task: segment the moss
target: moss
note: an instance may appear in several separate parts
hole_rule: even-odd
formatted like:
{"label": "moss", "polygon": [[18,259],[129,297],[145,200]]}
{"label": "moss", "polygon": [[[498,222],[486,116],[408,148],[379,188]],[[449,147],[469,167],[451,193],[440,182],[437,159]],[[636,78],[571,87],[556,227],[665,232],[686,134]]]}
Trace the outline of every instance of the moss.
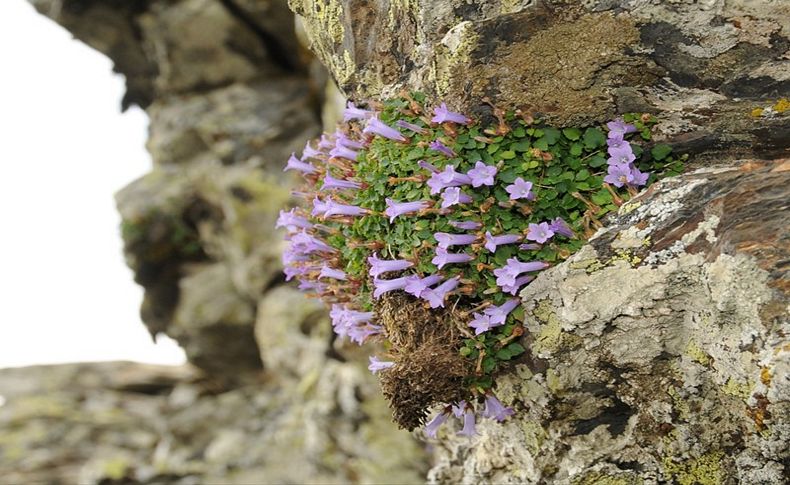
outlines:
{"label": "moss", "polygon": [[740,382],[730,377],[724,386],[723,386],[722,390],[725,394],[737,397],[745,400],[749,398],[752,392],[752,386],[747,382]]}
{"label": "moss", "polygon": [[710,356],[702,350],[699,346],[694,340],[690,340],[686,349],[686,354],[694,361],[706,366],[710,365],[712,360]]}
{"label": "moss", "polygon": [[720,451],[711,451],[696,459],[677,462],[671,457],[665,457],[663,460],[663,473],[675,483],[682,485],[717,485],[723,482],[724,474],[721,467],[721,463],[724,453]]}

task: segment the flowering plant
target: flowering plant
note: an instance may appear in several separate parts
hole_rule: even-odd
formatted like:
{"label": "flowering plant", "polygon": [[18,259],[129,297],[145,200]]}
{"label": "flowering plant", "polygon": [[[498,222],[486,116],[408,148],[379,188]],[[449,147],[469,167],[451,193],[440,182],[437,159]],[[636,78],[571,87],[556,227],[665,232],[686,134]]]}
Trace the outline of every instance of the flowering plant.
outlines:
{"label": "flowering plant", "polygon": [[283,257],[287,279],[297,278],[300,288],[330,303],[334,333],[359,344],[375,338],[386,342],[387,360],[371,356],[370,371],[380,374],[385,396],[390,399],[396,421],[409,430],[425,422],[428,407],[442,402],[447,406],[426,426],[429,435],[452,414],[463,420],[463,434],[474,435],[475,409],[486,403],[481,415],[501,421],[514,412],[502,406],[492,394],[493,375],[526,351],[520,342],[524,314],[515,295],[541,271],[571,256],[601,225],[600,219],[657,177],[657,171],[674,174],[683,168],[667,145],[657,145],[647,152],[640,143],[649,143],[653,116],[629,114],[602,127],[555,129],[520,111],[506,113],[491,106],[490,127],[448,109],[445,103],[428,112],[418,92],[388,101],[370,111],[348,104],[341,129],[322,136],[316,147],[308,143],[300,159],[293,155],[285,168],[302,173],[306,185],[295,194],[304,200],[304,205],[282,212],[277,226],[287,228],[289,245]]}

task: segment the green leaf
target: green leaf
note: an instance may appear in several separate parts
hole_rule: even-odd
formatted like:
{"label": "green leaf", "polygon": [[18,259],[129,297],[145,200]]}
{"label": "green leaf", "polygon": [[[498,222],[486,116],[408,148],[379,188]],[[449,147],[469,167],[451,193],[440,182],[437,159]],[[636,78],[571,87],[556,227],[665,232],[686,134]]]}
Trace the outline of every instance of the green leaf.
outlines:
{"label": "green leaf", "polygon": [[515,152],[511,150],[503,151],[500,155],[501,158],[505,160],[509,160],[515,158],[516,156]]}
{"label": "green leaf", "polygon": [[585,169],[581,169],[576,175],[574,180],[581,181],[588,179],[590,175],[589,171]]}
{"label": "green leaf", "polygon": [[583,151],[583,147],[582,143],[576,143],[572,144],[569,151],[571,155],[576,156],[580,156]]}
{"label": "green leaf", "polygon": [[483,372],[487,374],[492,372],[496,367],[496,359],[491,356],[486,356],[483,360],[482,368]]}
{"label": "green leaf", "polygon": [[468,347],[462,347],[459,352],[461,356],[469,356],[472,352],[472,348]]}
{"label": "green leaf", "polygon": [[503,348],[498,351],[495,355],[496,358],[500,360],[508,360],[512,357],[511,353],[507,348]]}
{"label": "green leaf", "polygon": [[658,144],[651,149],[651,153],[652,157],[656,160],[662,160],[666,158],[672,151],[672,147],[666,144]]}
{"label": "green leaf", "polygon": [[539,138],[541,139],[536,140],[533,144],[534,147],[542,151],[544,151],[548,150],[549,145],[548,141],[544,138]]}
{"label": "green leaf", "polygon": [[603,206],[611,202],[612,202],[612,197],[608,190],[603,189],[596,193],[591,196],[592,202],[600,206]]}
{"label": "green leaf", "polygon": [[607,162],[606,158],[604,158],[604,156],[599,154],[593,157],[589,160],[588,165],[593,168],[596,168],[605,165]]}
{"label": "green leaf", "polygon": [[606,137],[600,129],[591,127],[586,129],[584,134],[583,141],[585,145],[588,149],[594,149],[603,146],[606,142]]}
{"label": "green leaf", "polygon": [[506,347],[513,356],[515,356],[525,352],[525,348],[521,345],[515,342],[510,344]]}
{"label": "green leaf", "polygon": [[560,131],[555,128],[549,127],[543,128],[544,134],[543,139],[550,145],[556,143],[559,139],[561,135]]}
{"label": "green leaf", "polygon": [[567,138],[572,141],[575,141],[579,139],[581,135],[581,131],[577,128],[566,128],[562,130],[563,135]]}

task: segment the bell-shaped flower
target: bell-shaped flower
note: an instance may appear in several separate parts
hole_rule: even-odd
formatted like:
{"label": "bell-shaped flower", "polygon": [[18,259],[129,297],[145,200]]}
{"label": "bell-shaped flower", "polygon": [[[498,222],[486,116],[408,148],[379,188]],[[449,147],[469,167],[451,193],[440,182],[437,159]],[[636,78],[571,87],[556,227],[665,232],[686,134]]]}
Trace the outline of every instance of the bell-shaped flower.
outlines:
{"label": "bell-shaped flower", "polygon": [[608,174],[604,177],[604,181],[619,188],[627,184],[632,184],[634,181],[634,175],[630,163],[615,163],[608,166]]}
{"label": "bell-shaped flower", "polygon": [[545,222],[542,222],[538,224],[530,223],[528,227],[528,233],[525,239],[532,241],[542,244],[554,236],[554,232],[551,228],[549,224]]}
{"label": "bell-shaped flower", "polygon": [[388,280],[374,279],[374,291],[373,296],[376,300],[382,295],[387,292],[404,289],[407,283],[408,283],[407,278],[409,277],[401,277]]}
{"label": "bell-shaped flower", "polygon": [[347,279],[347,275],[344,271],[337,269],[331,268],[325,264],[322,267],[318,278],[330,278],[343,281]]}
{"label": "bell-shaped flower", "polygon": [[458,229],[469,230],[477,230],[482,227],[482,223],[474,221],[459,221],[449,220],[448,223],[453,227]]}
{"label": "bell-shaped flower", "polygon": [[490,166],[480,161],[477,161],[474,168],[468,171],[467,174],[471,179],[471,185],[476,188],[483,185],[490,186],[494,186],[494,178],[497,173],[497,168],[494,166]]}
{"label": "bell-shaped flower", "polygon": [[631,175],[632,179],[631,186],[642,186],[646,185],[650,174],[649,172],[644,172],[639,171],[636,167],[631,167]]}
{"label": "bell-shaped flower", "polygon": [[374,278],[379,278],[377,277],[386,272],[403,270],[413,266],[413,262],[405,260],[387,260],[379,259],[376,253],[372,253],[374,254],[366,259],[370,265],[370,270],[369,274]]}
{"label": "bell-shaped flower", "polygon": [[508,234],[496,236],[491,235],[490,231],[486,231],[485,238],[485,243],[484,247],[491,252],[496,252],[497,246],[502,245],[511,244],[519,242],[522,240],[523,236],[516,234]]}
{"label": "bell-shaped flower", "polygon": [[418,298],[422,297],[424,293],[431,286],[438,283],[442,280],[442,277],[438,275],[432,275],[422,278],[416,275],[407,277],[407,282],[404,288],[404,291]]}
{"label": "bell-shaped flower", "polygon": [[424,300],[428,301],[431,308],[444,307],[444,301],[448,293],[456,288],[460,279],[460,275],[447,280],[435,288],[426,290],[421,296]]}
{"label": "bell-shaped flower", "polygon": [[338,203],[332,200],[328,200],[326,203],[326,210],[323,214],[324,217],[330,217],[335,215],[354,216],[359,216],[369,214],[370,210],[352,205]]}
{"label": "bell-shaped flower", "polygon": [[468,175],[457,172],[452,165],[447,165],[443,171],[434,173],[430,178],[427,183],[431,189],[430,194],[437,194],[448,187],[456,187],[464,185],[468,185],[472,183],[472,179]]}
{"label": "bell-shaped flower", "polygon": [[516,298],[508,300],[500,306],[494,306],[483,309],[483,314],[484,314],[490,317],[490,321],[493,326],[503,325],[506,321],[508,315],[520,304],[520,300]]}
{"label": "bell-shaped flower", "polygon": [[436,250],[436,256],[432,259],[432,263],[436,265],[440,269],[441,269],[448,264],[459,263],[465,263],[473,260],[474,256],[463,253],[448,253],[446,249],[440,246]]}
{"label": "bell-shaped flower", "polygon": [[465,245],[473,244],[478,240],[478,236],[471,234],[453,234],[438,232],[434,234],[434,236],[438,243],[438,247],[446,249],[452,246]]}
{"label": "bell-shaped flower", "polygon": [[573,231],[567,223],[560,217],[556,217],[549,225],[551,230],[556,234],[569,238],[573,238],[575,235]]}
{"label": "bell-shaped flower", "polygon": [[368,369],[374,374],[392,367],[396,365],[394,362],[386,361],[382,361],[378,359],[378,358],[374,356],[369,356],[369,364]]}
{"label": "bell-shaped flower", "polygon": [[375,116],[368,119],[366,126],[362,132],[366,134],[375,134],[391,140],[405,142],[406,138],[396,129],[389,126],[379,120],[377,116]]}
{"label": "bell-shaped flower", "polygon": [[316,167],[309,163],[300,160],[296,158],[295,154],[292,153],[287,162],[287,164],[283,171],[295,170],[300,172],[304,174],[312,174],[317,171]]}
{"label": "bell-shaped flower", "polygon": [[309,222],[306,218],[297,214],[294,207],[290,211],[280,210],[278,218],[276,223],[275,228],[280,228],[285,227],[287,231],[294,232],[300,228],[305,229],[309,229],[313,227],[313,224]]}
{"label": "bell-shaped flower", "polygon": [[434,115],[430,122],[439,124],[437,123],[451,122],[461,124],[468,124],[470,120],[467,117],[460,113],[449,111],[445,102],[438,107],[434,107]]}
{"label": "bell-shaped flower", "polygon": [[485,400],[485,407],[482,415],[487,418],[494,419],[499,422],[502,422],[510,416],[514,414],[514,410],[512,408],[506,407],[492,394],[487,394]]}
{"label": "bell-shaped flower", "polygon": [[432,164],[424,160],[420,160],[417,164],[419,167],[429,171],[433,173],[439,173],[440,171]]}
{"label": "bell-shaped flower", "polygon": [[355,151],[347,147],[340,145],[336,145],[329,153],[330,157],[339,158],[343,158],[354,161],[357,161],[358,153]]}
{"label": "bell-shaped flower", "polygon": [[311,146],[309,141],[307,141],[303,151],[302,157],[302,161],[303,160],[307,158],[317,158],[321,155],[320,151],[315,149]]}
{"label": "bell-shaped flower", "polygon": [[491,316],[481,313],[473,313],[474,318],[469,323],[469,327],[475,329],[475,335],[479,335],[487,331],[496,326],[492,321]]}
{"label": "bell-shaped flower", "polygon": [[435,140],[429,143],[429,149],[439,152],[450,158],[456,157],[456,153],[451,149],[445,145],[439,140]]}
{"label": "bell-shaped flower", "polygon": [[426,435],[431,438],[436,438],[437,433],[441,425],[445,423],[449,416],[449,415],[445,410],[435,416],[430,422],[426,424],[425,429]]}
{"label": "bell-shaped flower", "polygon": [[389,198],[384,199],[388,208],[384,212],[389,218],[390,223],[394,222],[395,218],[402,215],[418,212],[429,207],[430,203],[427,201],[403,202],[396,202]]}
{"label": "bell-shaped flower", "polygon": [[463,415],[463,428],[458,434],[466,436],[471,438],[477,434],[476,430],[475,421],[475,414],[473,410],[467,407]]}
{"label": "bell-shaped flower", "polygon": [[353,140],[346,135],[345,133],[338,129],[335,133],[335,145],[336,147],[340,146],[357,150],[364,148],[365,145],[359,141]]}
{"label": "bell-shaped flower", "polygon": [[356,107],[353,102],[349,101],[348,100],[346,108],[343,111],[343,118],[344,124],[351,120],[359,120],[371,118],[375,115],[374,111],[367,110]]}
{"label": "bell-shaped flower", "polygon": [[466,204],[471,203],[473,199],[468,195],[462,192],[460,188],[456,187],[447,187],[442,194],[442,199],[441,208],[445,209],[458,204]]}
{"label": "bell-shaped flower", "polygon": [[361,187],[361,183],[357,182],[338,179],[334,177],[327,171],[323,180],[323,184],[321,188],[322,191],[327,190],[333,190],[337,189],[341,190],[348,189],[358,189]]}
{"label": "bell-shaped flower", "polygon": [[620,137],[622,138],[625,134],[635,132],[636,128],[634,125],[623,122],[625,121],[621,118],[616,119],[607,123],[607,127],[609,130],[608,137],[611,138]]}
{"label": "bell-shaped flower", "polygon": [[607,162],[610,166],[613,165],[628,165],[635,161],[635,156],[630,146],[631,145],[626,144],[625,146],[615,149],[609,151],[610,156]]}
{"label": "bell-shaped flower", "polygon": [[523,199],[534,200],[535,196],[532,192],[533,183],[529,181],[525,181],[523,178],[519,177],[515,179],[514,183],[505,187],[506,192],[510,195],[510,199],[513,200]]}

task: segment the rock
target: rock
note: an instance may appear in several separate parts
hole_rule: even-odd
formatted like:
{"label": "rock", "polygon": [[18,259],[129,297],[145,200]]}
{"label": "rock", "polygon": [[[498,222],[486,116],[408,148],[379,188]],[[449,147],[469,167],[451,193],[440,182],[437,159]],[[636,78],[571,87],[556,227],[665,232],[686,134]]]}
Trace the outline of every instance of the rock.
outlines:
{"label": "rock", "polygon": [[790,254],[787,214],[788,159],[769,162],[750,161],[734,167],[699,171],[660,182],[620,208],[619,214],[570,260],[543,273],[522,292],[528,332],[525,343],[531,355],[511,374],[498,379],[497,395],[518,410],[516,417],[503,426],[481,425],[481,438],[473,445],[446,434],[439,442],[437,466],[429,473],[433,482],[456,481],[467,483],[599,483],[603,480],[690,483],[781,483],[790,457],[786,429],[790,420],[787,368],[790,361],[788,272],[781,266]]}
{"label": "rock", "polygon": [[658,138],[674,142],[679,150],[724,163],[743,156],[778,157],[788,148],[788,116],[749,116],[756,109],[759,114],[783,97],[790,97],[790,25],[790,6],[784,2],[756,3],[748,0],[691,2],[573,1],[528,0],[500,2],[469,0],[367,2],[290,0],[289,5],[301,18],[310,47],[323,62],[344,93],[357,100],[388,98],[403,89],[423,91],[431,102],[446,101],[450,107],[490,116],[484,97],[504,108],[518,108],[539,115],[553,125],[574,126],[607,121],[623,111],[650,112],[659,115]]}

